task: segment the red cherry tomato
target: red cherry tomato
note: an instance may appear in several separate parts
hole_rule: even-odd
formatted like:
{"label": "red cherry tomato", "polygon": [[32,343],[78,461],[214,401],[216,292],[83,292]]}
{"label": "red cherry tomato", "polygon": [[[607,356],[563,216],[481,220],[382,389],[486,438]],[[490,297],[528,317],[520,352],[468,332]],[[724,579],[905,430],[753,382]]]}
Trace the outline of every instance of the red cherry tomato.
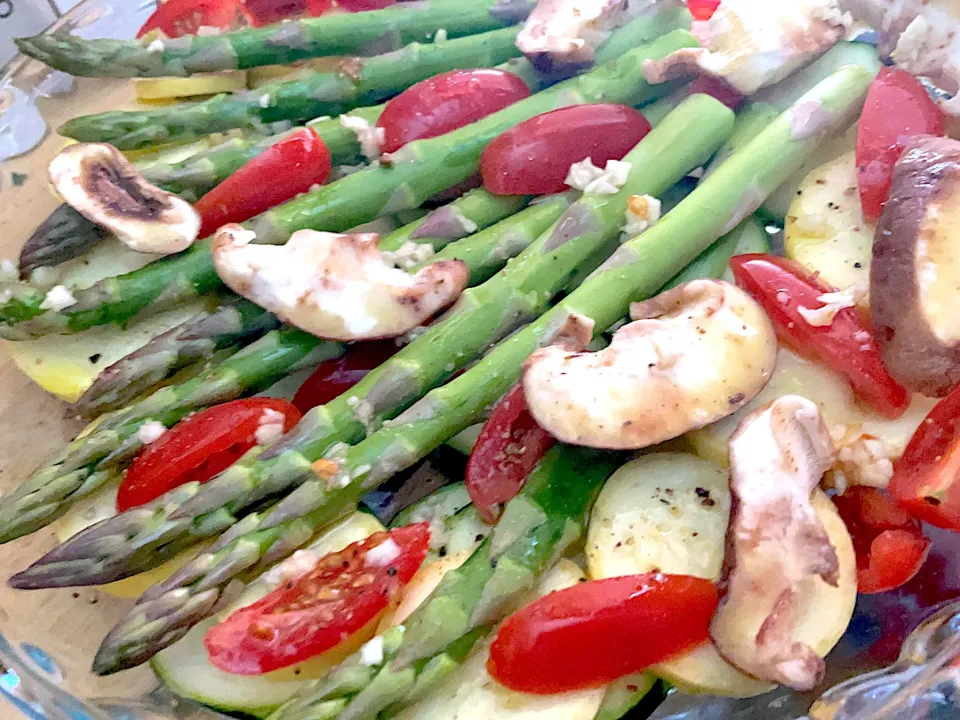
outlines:
{"label": "red cherry tomato", "polygon": [[393,340],[358,343],[348,348],[343,355],[322,362],[317,368],[303,383],[297,391],[293,399],[293,405],[304,413],[314,407],[324,405],[350,389],[371,371],[383,363],[400,349]]}
{"label": "red cherry tomato", "polygon": [[292,19],[302,17],[308,14],[308,0],[241,0],[253,25],[258,26],[268,25],[286,19]]}
{"label": "red cherry tomato", "polygon": [[701,75],[688,86],[687,95],[706,94],[718,100],[733,110],[737,110],[745,100],[745,96],[724,79],[710,75]]}
{"label": "red cherry tomato", "polygon": [[336,646],[371,622],[392,603],[399,589],[409,581],[422,564],[428,551],[430,534],[426,523],[418,523],[387,532],[379,532],[338,552],[323,557],[313,569],[295,581],[286,584],[252,605],[239,609],[224,621],[207,632],[204,643],[212,663],[225,672],[244,675],[262,674],[303,662]]}
{"label": "red cherry tomato", "polygon": [[894,166],[909,138],[923,134],[944,135],[946,118],[919,81],[905,70],[883,67],[871,85],[859,122],[856,153],[858,182],[863,214],[867,219],[876,220],[880,216],[891,186]]}
{"label": "red cherry tomato", "polygon": [[331,156],[326,146],[317,134],[309,128],[302,128],[265,150],[203,196],[194,206],[203,219],[199,237],[206,237],[227,223],[242,222],[307,191],[315,185],[324,183],[329,176],[332,166]]}
{"label": "red cherry tomato", "polygon": [[687,0],[687,6],[689,11],[695,20],[702,21],[709,20],[721,3],[721,0]]}
{"label": "red cherry tomato", "polygon": [[554,438],[536,423],[526,406],[522,387],[519,383],[504,395],[494,408],[482,429],[470,455],[465,474],[465,484],[473,503],[484,521],[490,524],[496,523],[504,504],[517,494],[536,465],[555,442]]}
{"label": "red cherry tomato", "polygon": [[937,403],[918,427],[895,466],[889,489],[894,498],[914,516],[939,527],[960,531],[960,387]]}
{"label": "red cherry tomato", "polygon": [[174,38],[197,33],[200,27],[213,27],[223,30],[230,30],[248,23],[249,19],[242,4],[236,0],[168,0],[160,4],[136,34],[139,38],[154,30],[162,31],[167,37]]}
{"label": "red cherry tomato", "polygon": [[571,164],[589,157],[596,166],[603,168],[608,160],[622,158],[651,130],[650,124],[640,112],[632,108],[611,104],[593,104],[566,107],[534,117],[502,133],[487,146],[481,156],[480,167],[484,187],[493,193],[506,195],[529,194],[548,194],[562,191]]}
{"label": "red cherry tomato", "polygon": [[281,413],[283,417],[283,431],[288,432],[301,418],[300,412],[288,401],[272,398],[250,398],[221,404],[195,414],[180,422],[139,453],[126,473],[118,492],[117,508],[120,512],[143,505],[188,482],[205,482],[226,469],[257,443],[256,435],[265,417],[265,410]]}
{"label": "red cherry tomato", "polygon": [[818,298],[821,294],[836,291],[797,264],[784,258],[761,254],[745,254],[731,258],[730,265],[736,282],[762,306],[771,320],[781,340],[802,355],[816,359],[847,378],[857,396],[873,409],[889,418],[896,418],[906,410],[910,401],[907,391],[893,380],[884,366],[874,337],[854,307],[839,310],[829,326],[812,326],[800,313],[798,308],[818,309],[825,305]]}
{"label": "red cherry tomato", "polygon": [[388,8],[394,4],[397,0],[306,0],[308,8],[308,13],[312,16],[318,16],[337,11],[354,12],[360,12],[376,10]]}
{"label": "red cherry tomato", "polygon": [[834,502],[852,538],[858,565],[858,589],[860,593],[870,594],[888,591],[904,584],[916,575],[928,555],[931,543],[924,535],[920,523],[897,505],[893,499],[881,490],[867,487],[852,487],[842,495],[834,497]]}
{"label": "red cherry tomato", "polygon": [[512,689],[527,693],[549,694],[600,686],[625,675],[637,672],[706,641],[710,622],[718,602],[718,594],[713,582],[695,577],[651,573],[591,581],[551,593],[516,612],[505,621],[491,645],[487,669],[498,682]]}
{"label": "red cherry tomato", "polygon": [[446,72],[415,84],[389,101],[376,124],[386,132],[382,151],[391,153],[413,140],[435,137],[472,123],[530,95],[530,89],[520,78],[512,73],[495,69],[472,69]]}

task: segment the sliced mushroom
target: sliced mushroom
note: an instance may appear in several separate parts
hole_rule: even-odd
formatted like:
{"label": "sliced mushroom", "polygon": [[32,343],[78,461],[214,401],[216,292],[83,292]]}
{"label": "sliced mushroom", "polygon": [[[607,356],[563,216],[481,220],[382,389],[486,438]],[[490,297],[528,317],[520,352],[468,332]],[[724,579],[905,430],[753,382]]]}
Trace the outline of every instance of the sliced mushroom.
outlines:
{"label": "sliced mushroom", "polygon": [[133,165],[114,146],[98,143],[68,145],[49,165],[50,179],[64,201],[88,219],[112,232],[126,245],[137,252],[161,255],[173,254],[188,249],[197,238],[201,223],[200,216],[190,203],[147,182]]}
{"label": "sliced mushroom", "polygon": [[797,690],[810,690],[823,678],[824,661],[810,646],[793,638],[802,597],[814,590],[812,583],[818,577],[834,588],[838,586],[839,564],[837,553],[810,497],[834,459],[834,446],[817,404],[799,396],[786,395],[746,416],[729,441],[733,511],[727,537],[726,570],[727,592],[711,624],[711,636],[718,650],[729,662],[758,679],[781,683]]}
{"label": "sliced mushroom", "polygon": [[871,315],[879,347],[886,365],[893,377],[904,386],[927,395],[943,396],[960,382],[960,316],[956,309],[957,288],[960,284],[960,251],[956,239],[957,223],[960,219],[960,141],[946,138],[923,136],[910,140],[896,165],[890,194],[877,228],[873,246],[870,276]]}
{"label": "sliced mushroom", "polygon": [[655,0],[633,0],[627,3],[620,0],[538,0],[536,6],[527,19],[516,40],[516,45],[541,71],[550,72],[566,66],[575,66],[593,63],[596,49],[607,37],[612,30],[626,23],[655,4]]}
{"label": "sliced mushroom", "polygon": [[596,353],[578,353],[556,345],[535,351],[524,366],[523,385],[528,406],[538,423],[562,441],[588,446],[619,449],[640,448],[659,443],[728,416],[754,397],[771,377],[776,357],[775,331],[759,305],[737,287],[718,280],[698,280],[678,286],[650,300],[631,306],[632,322],[617,331],[610,346]]}
{"label": "sliced mushroom", "polygon": [[468,271],[464,263],[458,260],[442,261],[427,265],[413,275],[388,265],[378,249],[377,234],[338,234],[305,230],[296,232],[284,246],[251,244],[257,236],[237,224],[221,227],[212,240],[213,259],[219,276],[234,291],[275,314],[286,322],[321,338],[351,341],[396,337],[421,324],[454,301],[467,285]]}
{"label": "sliced mushroom", "polygon": [[658,83],[683,76],[706,74],[721,78],[745,95],[753,94],[761,88],[778,82],[817,57],[844,35],[846,18],[837,11],[834,0],[792,0],[785,2],[766,0],[723,0],[710,19],[693,23],[692,32],[703,48],[682,48],[659,60],[646,60],[643,73],[649,82]]}

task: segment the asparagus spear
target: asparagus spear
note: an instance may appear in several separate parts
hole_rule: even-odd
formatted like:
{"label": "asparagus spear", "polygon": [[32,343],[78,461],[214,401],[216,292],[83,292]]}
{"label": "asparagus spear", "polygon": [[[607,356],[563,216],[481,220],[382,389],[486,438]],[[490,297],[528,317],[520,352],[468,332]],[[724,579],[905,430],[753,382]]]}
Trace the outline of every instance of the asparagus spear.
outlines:
{"label": "asparagus spear", "polygon": [[[624,244],[592,277],[542,317],[495,347],[484,359],[449,383],[432,391],[383,428],[352,447],[333,450],[323,462],[312,464],[310,444],[302,433],[282,440],[251,467],[236,465],[221,478],[246,476],[270,466],[272,480],[301,485],[266,515],[249,514],[204,553],[171,578],[143,594],[135,611],[108,636],[95,661],[95,670],[103,674],[130,666],[165,646],[167,640],[209,614],[231,578],[244,575],[290,554],[342,508],[481,418],[486,409],[517,380],[523,361],[574,315],[592,319],[598,332],[624,316],[631,301],[650,296],[714,241],[751,213],[825,138],[849,121],[860,110],[873,74],[859,67],[844,67],[818,85],[731,158],[653,228]],[[78,567],[103,569],[106,557],[115,566],[138,561],[144,541],[132,541],[138,520],[127,513],[112,532],[104,524],[83,534],[11,580],[14,587],[50,586],[74,579]],[[124,551],[112,551],[122,527]],[[148,543],[149,551],[162,553],[162,543]],[[169,522],[154,527],[158,536],[170,528]],[[223,506],[210,516],[229,512]]]}
{"label": "asparagus spear", "polygon": [[21,250],[18,264],[21,279],[27,279],[33,270],[42,266],[55,266],[86,253],[109,234],[106,230],[89,221],[68,205],[63,204],[59,207],[34,231]]}
{"label": "asparagus spear", "polygon": [[312,73],[300,79],[276,83],[238,94],[217,96],[200,102],[178,104],[171,107],[145,111],[113,111],[74,118],[59,128],[60,134],[85,142],[108,142],[122,149],[147,144],[179,141],[233,128],[253,129],[278,121],[305,121],[323,114],[339,114],[353,108],[374,103],[438,73],[455,69],[493,66],[520,54],[514,43],[517,28],[506,28],[437,44],[413,43],[397,51],[368,58],[351,58],[343,62],[335,72]]}
{"label": "asparagus spear", "polygon": [[373,665],[362,663],[359,652],[339,665],[324,679],[309,682],[295,697],[271,716],[271,720],[311,720],[376,718],[378,712],[402,701],[412,694],[423,694],[457,663],[443,651],[476,629],[489,630],[561,555],[583,536],[588,512],[600,487],[624,458],[612,453],[599,453],[572,446],[557,446],[549,451],[534,470],[518,496],[506,504],[504,515],[492,533],[473,553],[462,566],[447,573],[438,589],[405,621],[403,630],[391,629],[384,636],[384,653],[382,661]]}
{"label": "asparagus spear", "polygon": [[[148,421],[160,421],[167,427],[190,412],[252,392],[271,384],[304,363],[311,353],[335,352],[337,346],[289,328],[268,335],[222,363],[181,384],[166,387],[132,406],[103,416],[13,493],[0,500],[0,542],[5,542],[37,529],[61,514],[75,501],[93,489],[83,483],[101,470],[123,464],[140,449],[139,428]],[[570,204],[568,196],[557,196],[501,222],[463,241],[467,248],[464,258],[473,276],[484,277],[496,272],[513,253],[521,250],[516,238],[529,237],[528,244]],[[499,198],[479,190],[464,196],[451,204],[458,214],[473,222],[489,223],[524,202],[525,198]],[[384,239],[386,246],[396,248],[408,239],[414,229],[424,227],[422,219]],[[423,238],[419,242],[440,247],[448,242],[448,238]],[[452,257],[458,243],[446,249]],[[429,339],[419,344],[429,346]],[[460,364],[473,358],[464,357]]]}
{"label": "asparagus spear", "polygon": [[216,351],[252,339],[278,327],[279,321],[261,308],[239,298],[228,300],[211,312],[202,312],[193,318],[159,335],[142,347],[103,370],[74,406],[80,415],[91,418],[122,407],[189,365],[211,358]]}
{"label": "asparagus spear", "polygon": [[288,64],[298,60],[327,55],[374,54],[391,50],[412,42],[430,42],[438,29],[444,29],[450,38],[466,36],[507,26],[523,20],[532,8],[533,2],[505,2],[501,0],[472,0],[468,4],[456,0],[429,0],[413,9],[403,6],[356,14],[351,13],[288,21],[261,28],[247,28],[212,36],[189,36],[157,42],[133,40],[88,39],[60,32],[15,40],[20,51],[53,67],[77,76],[123,77],[188,76],[194,73],[241,69],[274,64]]}
{"label": "asparagus spear", "polygon": [[[481,151],[495,136],[531,117],[556,108],[579,103],[608,102],[636,105],[656,97],[667,88],[649,85],[642,79],[642,65],[646,59],[662,57],[676,49],[696,46],[696,40],[684,31],[674,30],[646,46],[639,47],[583,75],[567,80],[465,127],[439,137],[412,142],[393,155],[391,165],[366,168],[266,212],[246,224],[265,243],[283,243],[294,231],[310,227],[339,232],[383,214],[416,207],[437,193],[469,178],[476,171]],[[197,295],[208,293],[220,286],[207,243],[197,243],[186,252],[154,262],[139,271],[109,279],[74,294],[78,303],[60,312],[43,312],[36,296],[21,301],[12,317],[5,305],[0,308],[0,318],[8,323],[0,328],[0,337],[17,340],[46,334],[78,332],[100,324],[123,323],[148,307],[155,312]],[[646,28],[661,25],[655,17]]]}
{"label": "asparagus spear", "polygon": [[[359,720],[389,707],[388,715],[418,699],[458,664],[448,648],[479,630],[487,631],[530,588],[555,559],[580,538],[596,489],[609,475],[617,455],[595,453],[571,446],[557,446],[543,458],[517,497],[507,503],[504,514],[492,537],[476,549],[464,565],[446,575],[443,584],[410,616],[400,637],[384,636],[385,656],[377,665],[358,663],[358,654],[346,660],[324,679],[310,682],[291,701],[277,711],[271,720],[298,720],[303,717]],[[721,276],[732,254],[753,251],[762,246],[766,235],[755,219],[750,217],[732,231],[715,242],[668,283],[667,287],[699,278]]]}

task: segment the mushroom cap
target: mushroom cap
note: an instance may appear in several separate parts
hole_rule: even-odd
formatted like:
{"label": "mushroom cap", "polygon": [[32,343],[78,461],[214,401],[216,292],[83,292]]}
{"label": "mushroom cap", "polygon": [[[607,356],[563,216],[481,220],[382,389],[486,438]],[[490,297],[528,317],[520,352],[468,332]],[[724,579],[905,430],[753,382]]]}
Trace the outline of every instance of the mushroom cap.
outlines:
{"label": "mushroom cap", "polygon": [[200,216],[190,203],[149,183],[119,150],[110,145],[101,143],[81,143],[67,146],[49,165],[50,179],[65,202],[93,222],[111,231],[126,245],[137,252],[164,255],[180,252],[190,247],[197,238],[201,224]]}
{"label": "mushroom cap", "polygon": [[610,449],[636,449],[659,443],[728,416],[754,397],[768,381],[776,361],[776,337],[771,323],[758,304],[736,286],[717,280],[697,280],[677,287],[631,308],[633,322],[617,330],[609,347],[596,353],[575,352],[554,345],[534,352],[526,362],[523,375],[524,392],[530,411],[539,424],[563,442]]}
{"label": "mushroom cap", "polygon": [[318,337],[343,341],[371,340],[399,336],[421,324],[454,301],[468,284],[468,270],[463,262],[456,260],[432,263],[411,274],[388,265],[378,249],[379,237],[374,234],[340,234],[306,230],[298,231],[282,246],[253,244],[256,234],[238,225],[226,225],[211,239],[214,264],[221,279],[235,292],[275,314],[286,322]]}

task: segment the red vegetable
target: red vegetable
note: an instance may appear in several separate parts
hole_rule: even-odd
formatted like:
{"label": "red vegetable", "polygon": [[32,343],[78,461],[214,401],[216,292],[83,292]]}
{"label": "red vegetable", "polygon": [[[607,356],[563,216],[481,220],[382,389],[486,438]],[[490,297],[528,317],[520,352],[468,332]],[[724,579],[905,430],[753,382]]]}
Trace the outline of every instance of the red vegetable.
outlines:
{"label": "red vegetable", "polygon": [[506,195],[555,193],[566,189],[564,181],[572,164],[590,157],[595,166],[604,167],[608,160],[622,158],[651,130],[650,124],[639,111],[624,106],[611,104],[594,104],[565,107],[534,117],[502,133],[487,146],[481,156],[480,167],[484,187],[493,193]]}
{"label": "red vegetable", "polygon": [[495,69],[472,69],[446,72],[415,84],[388,102],[377,123],[385,131],[384,152],[394,152],[407,143],[419,139],[436,137],[476,121],[530,95],[530,90],[522,80],[512,73]]}
{"label": "red vegetable", "polygon": [[960,531],[960,387],[937,403],[914,433],[895,467],[889,489],[894,498],[914,516],[939,527]]}
{"label": "red vegetable", "polygon": [[348,12],[359,12],[383,9],[392,6],[397,0],[306,0],[308,8],[308,13],[312,16],[319,16],[332,11],[342,10]]}
{"label": "red vegetable", "polygon": [[139,38],[154,30],[162,31],[167,37],[173,38],[195,34],[200,27],[213,27],[223,30],[229,30],[247,24],[249,20],[243,5],[236,0],[168,0],[160,4],[136,34]]}
{"label": "red vegetable", "polygon": [[308,0],[241,0],[253,25],[262,26],[278,22],[285,19],[292,19],[302,17],[308,14]]}
{"label": "red vegetable", "polygon": [[879,593],[899,587],[915,576],[925,561],[931,545],[930,540],[924,536],[920,523],[897,505],[893,499],[881,490],[867,487],[853,487],[833,499],[852,538],[857,560],[859,592],[866,594]]}
{"label": "red vegetable", "polygon": [[500,399],[481,430],[468,462],[465,475],[465,486],[483,521],[494,524],[502,511],[502,506],[519,492],[530,473],[556,440],[549,433],[538,425],[527,409],[522,386],[518,383]]}
{"label": "red vegetable", "polygon": [[718,602],[717,590],[712,582],[696,577],[651,573],[587,582],[552,593],[519,610],[505,621],[491,645],[487,669],[498,682],[512,689],[528,693],[548,694],[599,686],[625,675],[637,672],[706,641],[710,622]]}
{"label": "red vegetable", "polygon": [[859,191],[864,216],[872,221],[879,218],[890,190],[894,166],[909,138],[923,134],[944,135],[946,118],[919,81],[905,70],[883,67],[870,87],[859,123],[856,154]]}
{"label": "red vegetable", "polygon": [[687,7],[694,19],[701,21],[709,20],[721,3],[721,0],[687,0]]}
{"label": "red vegetable", "polygon": [[329,176],[332,166],[331,156],[326,146],[317,134],[309,128],[302,128],[272,146],[248,162],[196,202],[195,207],[202,217],[200,237],[206,237],[227,223],[242,222],[309,190],[314,185],[324,183]]}
{"label": "red vegetable", "polygon": [[297,391],[293,399],[293,405],[302,412],[327,403],[350,389],[371,371],[380,365],[400,349],[393,340],[358,343],[348,348],[343,355],[322,362],[317,368],[303,383]]}
{"label": "red vegetable", "polygon": [[180,422],[140,452],[127,471],[118,492],[117,510],[122,511],[148,503],[170,490],[192,481],[205,482],[226,469],[257,443],[256,435],[267,410],[281,413],[283,417],[283,431],[288,432],[301,418],[300,412],[287,401],[269,398],[250,398],[221,404],[195,414]]}
{"label": "red vegetable", "polygon": [[896,418],[906,410],[910,401],[907,391],[893,380],[883,363],[874,337],[854,307],[838,310],[831,324],[826,326],[812,326],[800,313],[798,308],[817,309],[825,306],[818,298],[821,294],[836,291],[790,260],[770,255],[746,254],[732,257],[730,265],[737,283],[761,304],[772,322],[780,339],[799,353],[818,360],[847,378],[857,396],[873,409],[889,418]]}
{"label": "red vegetable", "polygon": [[244,675],[262,674],[299,663],[333,648],[371,622],[392,603],[399,589],[409,581],[425,560],[429,543],[429,529],[425,522],[375,534],[340,551],[323,557],[313,569],[294,582],[287,583],[254,604],[240,609],[207,632],[204,643],[212,663],[226,672]]}

